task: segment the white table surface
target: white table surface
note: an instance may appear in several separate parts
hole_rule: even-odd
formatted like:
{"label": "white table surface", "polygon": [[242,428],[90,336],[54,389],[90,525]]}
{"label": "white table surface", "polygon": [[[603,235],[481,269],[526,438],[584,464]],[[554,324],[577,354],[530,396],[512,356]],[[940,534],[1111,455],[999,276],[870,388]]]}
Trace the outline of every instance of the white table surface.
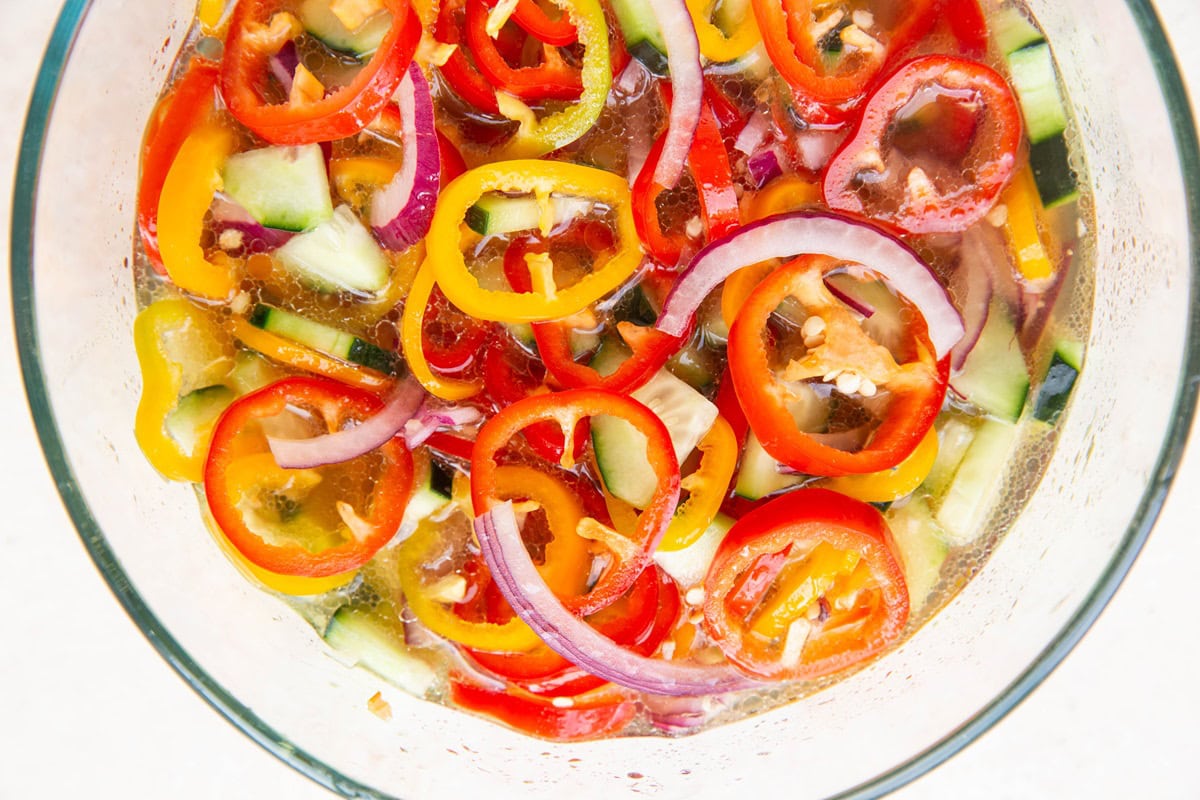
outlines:
{"label": "white table surface", "polygon": [[[330,794],[270,756],[222,719],[165,664],[119,607],[86,554],[60,504],[33,433],[16,364],[10,321],[0,323],[0,416],[5,429],[0,470],[0,607],[6,613],[0,655],[0,800],[86,796],[97,798],[331,798]],[[1004,721],[946,764],[892,796],[906,800],[934,798],[1200,798],[1200,777],[1194,760],[1200,755],[1200,637],[1196,620],[1196,569],[1200,561],[1200,459],[1192,447],[1158,525],[1130,575],[1098,623],[1059,669]],[[58,4],[52,0],[0,0],[0,52],[5,56],[0,78],[0,164],[13,164],[27,95]],[[1160,11],[1200,99],[1200,4],[1195,0],[1160,0]],[[7,254],[9,189],[0,192],[1,253]],[[9,284],[0,284],[7,314]]]}

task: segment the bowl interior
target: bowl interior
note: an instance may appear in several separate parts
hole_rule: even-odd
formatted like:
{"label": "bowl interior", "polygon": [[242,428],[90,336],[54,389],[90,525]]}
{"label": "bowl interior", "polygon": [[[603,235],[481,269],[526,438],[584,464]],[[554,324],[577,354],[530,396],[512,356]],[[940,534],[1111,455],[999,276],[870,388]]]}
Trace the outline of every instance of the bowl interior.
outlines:
{"label": "bowl interior", "polygon": [[[1085,366],[1046,473],[1012,528],[959,597],[897,651],[832,688],[782,709],[685,739],[628,739],[571,745],[549,745],[410,697],[332,659],[310,627],[273,597],[249,585],[213,545],[200,520],[191,488],[164,483],[140,455],[131,431],[140,382],[129,331],[136,308],[129,264],[141,129],[194,11],[190,0],[138,4],[97,0],[67,3],[39,77],[22,148],[13,223],[13,297],[27,389],[47,457],[76,526],[118,597],[167,660],[223,714],[283,760],[345,795],[418,797],[496,789],[584,797],[656,790],[673,797],[723,785],[766,789],[803,774],[803,796],[872,795],[893,788],[948,757],[1005,713],[1056,665],[1100,611],[1132,561],[1157,513],[1186,435],[1195,399],[1197,321],[1190,302],[1198,266],[1188,230],[1198,230],[1196,188],[1200,183],[1194,128],[1162,32],[1145,2],[1106,0],[1030,4],[1049,36],[1075,108],[1075,133],[1091,184],[1084,216],[1090,228],[1080,257],[1094,265],[1092,325]],[[388,724],[368,713],[365,701],[380,688],[396,714]],[[1006,483],[1018,493],[1022,474],[1042,465],[1016,462]]]}

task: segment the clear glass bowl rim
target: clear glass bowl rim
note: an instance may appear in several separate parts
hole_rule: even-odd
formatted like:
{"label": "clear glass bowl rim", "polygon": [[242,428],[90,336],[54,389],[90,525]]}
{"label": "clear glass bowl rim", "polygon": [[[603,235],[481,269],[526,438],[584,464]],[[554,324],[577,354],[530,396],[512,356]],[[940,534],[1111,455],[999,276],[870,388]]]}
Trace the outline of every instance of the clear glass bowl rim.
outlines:
{"label": "clear glass bowl rim", "polygon": [[[300,750],[216,682],[192,659],[146,605],[115,557],[75,480],[52,412],[41,365],[33,290],[33,238],[38,178],[47,130],[59,83],[77,35],[91,5],[91,0],[66,0],[59,15],[35,80],[19,149],[12,207],[10,255],[13,314],[21,369],[35,427],[58,492],[85,547],[119,602],[158,652],[196,692],[232,724],[274,756],[329,790],[346,797],[397,800],[342,774],[308,752]],[[1089,629],[1109,602],[1140,552],[1163,505],[1187,441],[1200,388],[1200,243],[1200,148],[1188,96],[1159,17],[1148,0],[1124,0],[1136,22],[1153,63],[1167,107],[1182,170],[1189,228],[1188,246],[1191,273],[1188,333],[1171,423],[1135,515],[1112,558],[1083,604],[1025,671],[986,706],[939,741],[884,773],[829,799],[854,800],[879,797],[897,789],[941,764],[1001,720],[1055,669]]]}

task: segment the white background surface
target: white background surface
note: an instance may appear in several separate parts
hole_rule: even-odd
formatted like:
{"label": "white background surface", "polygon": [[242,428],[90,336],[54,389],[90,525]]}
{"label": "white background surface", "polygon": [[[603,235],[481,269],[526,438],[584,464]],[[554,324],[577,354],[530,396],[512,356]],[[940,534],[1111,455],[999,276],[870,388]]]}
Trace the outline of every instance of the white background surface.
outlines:
{"label": "white background surface", "polygon": [[[222,719],[163,662],[118,605],[87,556],[61,506],[32,431],[15,357],[10,317],[0,324],[0,413],[5,435],[0,448],[0,606],[5,614],[0,651],[0,800],[89,796],[93,798],[286,798],[325,800],[333,796],[274,759]],[[1196,573],[1200,558],[1200,458],[1193,447],[1154,534],[1115,600],[1073,654],[1027,701],[958,757],[892,796],[903,800],[938,798],[1200,798],[1200,674]],[[0,165],[13,165],[29,89],[57,10],[54,0],[0,0],[0,52],[5,56],[0,78]],[[1192,86],[1200,91],[1200,4],[1195,0],[1160,0],[1159,8]],[[0,258],[7,258],[9,188],[0,188]],[[7,279],[0,288],[6,315],[10,288]]]}

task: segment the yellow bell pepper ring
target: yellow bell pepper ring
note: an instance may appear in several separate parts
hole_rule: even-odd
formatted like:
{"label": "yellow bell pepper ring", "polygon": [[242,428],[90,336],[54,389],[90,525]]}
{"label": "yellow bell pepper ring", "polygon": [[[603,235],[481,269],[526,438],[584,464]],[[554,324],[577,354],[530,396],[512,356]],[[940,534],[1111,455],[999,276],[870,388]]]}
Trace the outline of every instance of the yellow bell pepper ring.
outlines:
{"label": "yellow bell pepper ring", "polygon": [[426,262],[417,272],[405,301],[401,322],[401,347],[410,372],[429,393],[441,399],[454,402],[466,399],[479,393],[483,387],[482,381],[468,381],[442,377],[435,374],[430,367],[423,350],[423,332],[426,309],[435,283],[431,266]]}
{"label": "yellow bell pepper ring", "polygon": [[212,202],[214,193],[222,188],[221,168],[235,147],[235,137],[229,129],[215,122],[208,122],[201,125],[184,141],[164,181],[162,195],[171,201],[160,204],[157,223],[158,243],[163,263],[169,277],[183,291],[210,299],[227,300],[237,287],[237,279],[228,260],[218,263],[207,261],[201,242],[205,216]]}
{"label": "yellow bell pepper ring", "polygon": [[427,581],[424,565],[430,562],[443,534],[438,524],[423,520],[410,538],[403,543],[397,557],[399,580],[407,605],[420,622],[437,635],[470,648],[495,652],[526,652],[541,643],[540,637],[517,616],[502,624],[469,621],[457,615],[446,602],[435,596],[435,585]]}
{"label": "yellow bell pepper ring", "polygon": [[858,474],[830,479],[821,484],[825,487],[865,502],[891,502],[909,494],[922,484],[932,468],[938,454],[938,438],[935,429],[931,427],[914,451],[904,460],[894,467],[873,473]]}
{"label": "yellow bell pepper ring", "polygon": [[658,547],[659,551],[673,551],[688,547],[700,538],[715,518],[727,493],[736,465],[739,453],[737,439],[729,423],[722,417],[718,416],[709,430],[697,445],[702,454],[700,463],[696,470],[682,479],[680,487],[688,492],[688,498],[679,505]]}
{"label": "yellow bell pepper ring", "polygon": [[189,352],[205,363],[204,371],[215,377],[232,366],[233,346],[227,335],[200,310],[186,300],[175,298],[157,301],[140,312],[134,323],[134,341],[142,377],[142,392],[135,418],[135,436],[148,461],[165,477],[171,480],[197,482],[201,480],[212,429],[211,423],[196,430],[196,442],[189,448],[170,435],[166,426],[168,416],[177,408],[185,386],[185,371],[176,354]]}
{"label": "yellow bell pepper ring", "polygon": [[685,0],[694,25],[701,53],[704,58],[712,62],[722,63],[734,61],[742,57],[761,41],[761,37],[755,16],[749,12],[743,14],[731,34],[727,35],[710,20],[713,4],[710,0]]}
{"label": "yellow bell pepper ring", "polygon": [[539,120],[529,108],[516,98],[502,92],[496,92],[501,113],[520,122],[518,132],[498,151],[497,159],[536,158],[570,144],[592,129],[606,105],[612,81],[607,18],[598,0],[552,0],[571,20],[576,29],[579,43],[584,47],[581,69],[582,94],[579,101],[558,112]]}
{"label": "yellow bell pepper ring", "polygon": [[323,594],[346,585],[356,577],[358,570],[325,577],[290,576],[271,572],[249,561],[228,539],[212,517],[206,503],[201,502],[202,515],[209,532],[221,551],[241,574],[270,590],[283,594],[294,596],[306,596]]}
{"label": "yellow bell pepper ring", "polygon": [[[536,322],[566,317],[581,311],[628,280],[643,260],[631,208],[629,187],[624,178],[602,170],[569,163],[529,160],[517,160],[484,165],[464,173],[443,189],[427,240],[427,264],[432,266],[437,285],[456,307],[475,318],[508,323]],[[548,199],[551,193],[593,199],[609,207],[620,246],[615,254],[589,274],[567,287],[541,286],[542,291],[523,293],[483,289],[467,266],[460,244],[460,226],[470,208],[487,192],[526,193]]]}
{"label": "yellow bell pepper ring", "polygon": [[559,480],[536,468],[520,465],[506,465],[497,468],[494,474],[494,492],[498,501],[527,498],[543,510],[553,538],[546,544],[544,563],[539,567],[539,571],[549,587],[560,597],[580,596],[586,592],[591,559],[589,541],[578,534],[578,526],[585,513],[581,502],[575,494]]}

